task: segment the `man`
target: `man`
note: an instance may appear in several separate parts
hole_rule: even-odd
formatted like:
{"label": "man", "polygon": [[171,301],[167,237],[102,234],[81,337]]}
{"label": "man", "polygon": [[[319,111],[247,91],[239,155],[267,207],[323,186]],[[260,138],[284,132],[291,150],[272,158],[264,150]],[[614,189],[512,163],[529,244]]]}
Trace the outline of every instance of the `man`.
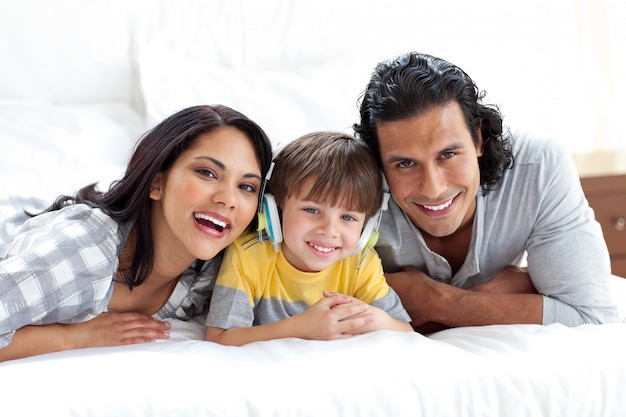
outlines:
{"label": "man", "polygon": [[[378,156],[393,198],[383,220],[377,250],[381,256],[388,281],[400,296],[418,331],[427,332],[447,327],[511,323],[562,323],[569,326],[617,321],[617,310],[609,292],[610,264],[608,252],[600,227],[586,201],[571,157],[558,143],[503,131],[502,117],[496,107],[480,104],[483,95],[469,76],[459,68],[439,58],[412,52],[377,66],[362,98],[360,109],[361,123],[354,126],[356,133]],[[519,267],[527,255],[527,269]]]}

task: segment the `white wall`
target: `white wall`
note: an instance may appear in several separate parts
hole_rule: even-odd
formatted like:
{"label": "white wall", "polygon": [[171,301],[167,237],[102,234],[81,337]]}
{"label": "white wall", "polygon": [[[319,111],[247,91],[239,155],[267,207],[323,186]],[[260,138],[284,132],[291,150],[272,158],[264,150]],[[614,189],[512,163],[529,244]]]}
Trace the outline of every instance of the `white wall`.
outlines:
{"label": "white wall", "polygon": [[[242,0],[215,9],[214,21],[228,22],[228,30],[221,32],[223,47],[218,52],[224,65],[218,70],[234,74],[244,82],[222,84],[223,88],[215,97],[230,97],[248,90],[248,101],[240,103],[247,112],[263,121],[278,137],[295,135],[314,128],[345,128],[357,120],[356,101],[377,62],[408,50],[422,51],[443,57],[463,67],[487,93],[486,101],[500,105],[510,128],[529,130],[554,137],[566,144],[573,153],[620,148],[626,149],[626,140],[621,128],[626,112],[626,31],[626,2],[619,0],[527,0],[523,1],[483,0],[432,1],[410,0],[370,1],[366,0],[266,1]],[[187,59],[194,54],[202,62],[207,51],[193,50],[199,28],[190,25],[185,36],[166,34],[177,52],[188,47]],[[264,98],[282,89],[284,99],[269,118]],[[326,101],[327,107],[313,123],[307,117],[307,100],[318,103]],[[161,83],[171,71],[156,76]],[[172,104],[178,101],[173,90]]]}
{"label": "white wall", "polygon": [[261,123],[277,142],[317,128],[349,129],[358,118],[356,102],[377,62],[412,49],[441,56],[463,67],[488,94],[485,101],[499,105],[509,127],[552,136],[566,144],[572,153],[626,150],[622,125],[626,110],[626,29],[626,2],[619,0],[450,0],[446,1],[418,0],[70,0],[0,0],[0,99],[36,99],[58,104],[84,104],[89,94],[131,101],[132,106],[151,124],[180,107],[198,103],[223,102],[241,110]]}

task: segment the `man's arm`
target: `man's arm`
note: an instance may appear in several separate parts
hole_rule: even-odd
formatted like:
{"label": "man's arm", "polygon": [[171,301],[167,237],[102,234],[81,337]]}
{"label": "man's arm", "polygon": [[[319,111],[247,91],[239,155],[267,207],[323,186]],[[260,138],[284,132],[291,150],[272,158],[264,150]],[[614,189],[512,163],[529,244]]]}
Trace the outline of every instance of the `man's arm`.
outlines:
{"label": "man's arm", "polygon": [[433,280],[424,273],[414,268],[406,268],[399,272],[386,275],[388,282],[399,295],[405,308],[411,317],[413,326],[420,332],[429,332],[448,327],[476,326],[494,324],[512,324],[517,323],[542,324],[543,297],[535,292],[527,273],[513,268],[506,268],[491,281],[473,289],[463,289]]}
{"label": "man's arm", "polygon": [[526,244],[528,270],[539,293],[544,295],[543,324],[558,323],[573,326],[589,323],[605,323],[617,320],[617,308],[612,298],[610,286],[610,259],[600,226],[595,220],[593,211],[589,208],[580,184],[577,172],[571,158],[563,146],[552,141],[543,141],[541,170],[536,174],[540,184],[531,198],[536,209],[536,218]]}

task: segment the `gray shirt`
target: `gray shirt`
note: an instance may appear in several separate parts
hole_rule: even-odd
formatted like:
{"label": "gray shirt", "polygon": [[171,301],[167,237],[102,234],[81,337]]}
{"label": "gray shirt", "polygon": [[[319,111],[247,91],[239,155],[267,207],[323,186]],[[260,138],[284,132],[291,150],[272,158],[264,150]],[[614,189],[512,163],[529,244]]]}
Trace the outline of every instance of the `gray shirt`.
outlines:
{"label": "gray shirt", "polygon": [[617,310],[610,295],[610,259],[600,226],[584,196],[575,166],[566,150],[554,141],[532,138],[526,135],[514,135],[512,140],[515,163],[513,168],[505,171],[500,187],[483,196],[482,189],[478,194],[470,248],[464,263],[454,276],[447,260],[428,248],[420,232],[394,201],[390,201],[388,211],[384,214],[376,249],[382,260],[385,272],[395,272],[404,266],[414,266],[434,279],[462,288],[469,288],[488,281],[498,272],[509,265],[520,265],[526,254],[529,274],[538,292],[543,295],[543,324],[560,323],[571,326],[587,323],[613,322],[617,320]]}

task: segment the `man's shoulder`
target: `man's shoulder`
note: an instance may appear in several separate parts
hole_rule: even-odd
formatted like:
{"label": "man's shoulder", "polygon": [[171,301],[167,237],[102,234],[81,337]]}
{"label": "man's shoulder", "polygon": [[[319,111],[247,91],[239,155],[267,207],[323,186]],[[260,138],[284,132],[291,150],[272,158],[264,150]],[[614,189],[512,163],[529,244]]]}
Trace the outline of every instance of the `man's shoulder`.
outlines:
{"label": "man's shoulder", "polygon": [[522,131],[511,132],[512,151],[515,159],[514,165],[542,165],[546,163],[553,163],[558,161],[567,155],[567,151],[563,145],[555,140],[549,137],[538,135],[534,135],[530,133]]}

